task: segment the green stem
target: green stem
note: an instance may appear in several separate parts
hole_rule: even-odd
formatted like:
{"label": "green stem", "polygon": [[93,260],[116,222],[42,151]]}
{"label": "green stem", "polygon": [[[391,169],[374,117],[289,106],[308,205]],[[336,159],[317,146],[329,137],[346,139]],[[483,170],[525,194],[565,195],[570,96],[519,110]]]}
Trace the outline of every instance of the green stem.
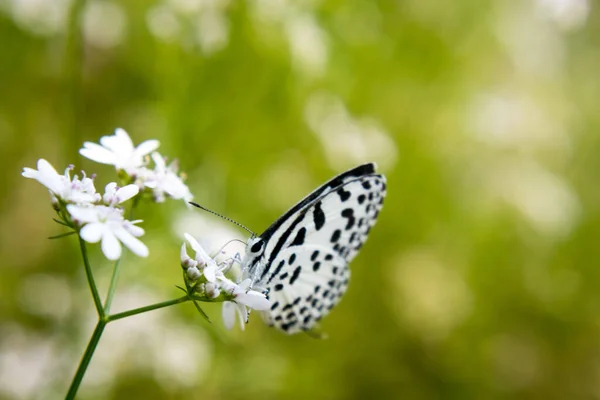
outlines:
{"label": "green stem", "polygon": [[110,312],[110,310],[116,289],[116,284],[119,276],[120,266],[120,258],[115,263],[108,292],[105,302],[104,307],[104,312],[107,316]]}
{"label": "green stem", "polygon": [[93,333],[77,370],[65,399],[68,400],[74,399],[81,383],[87,368],[90,362],[107,322],[100,319],[99,320]]}
{"label": "green stem", "polygon": [[[107,296],[105,302],[104,307],[104,311],[105,315],[109,315],[113,299],[115,294],[117,281],[119,276],[120,270],[120,263],[121,259],[118,259],[114,266],[112,275]],[[140,195],[134,197],[132,205],[129,214],[129,220],[133,219],[134,211],[139,203]]]}
{"label": "green stem", "polygon": [[93,275],[89,261],[85,242],[79,235],[79,241],[85,268],[87,278],[94,301],[95,306],[99,317],[99,319],[103,319],[105,316],[104,310],[102,304]]}
{"label": "green stem", "polygon": [[184,296],[180,298],[167,301],[146,306],[107,316],[106,319],[107,323],[110,322],[127,317],[158,309],[181,303],[191,300],[188,296]]}
{"label": "green stem", "polygon": [[133,220],[134,216],[134,211],[139,203],[142,195],[141,193],[137,195],[133,198],[132,208],[131,206],[131,208],[128,217],[129,220]]}

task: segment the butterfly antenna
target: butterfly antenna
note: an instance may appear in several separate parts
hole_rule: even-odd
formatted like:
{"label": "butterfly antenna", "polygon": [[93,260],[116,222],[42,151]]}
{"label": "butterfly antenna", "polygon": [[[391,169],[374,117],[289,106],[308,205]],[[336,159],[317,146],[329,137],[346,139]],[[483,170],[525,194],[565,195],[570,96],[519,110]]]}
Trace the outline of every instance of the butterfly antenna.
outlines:
{"label": "butterfly antenna", "polygon": [[257,236],[257,235],[245,226],[233,220],[218,213],[208,209],[198,204],[193,202],[189,202],[189,204],[190,204],[201,209],[217,216],[240,227],[250,233],[253,237]]}

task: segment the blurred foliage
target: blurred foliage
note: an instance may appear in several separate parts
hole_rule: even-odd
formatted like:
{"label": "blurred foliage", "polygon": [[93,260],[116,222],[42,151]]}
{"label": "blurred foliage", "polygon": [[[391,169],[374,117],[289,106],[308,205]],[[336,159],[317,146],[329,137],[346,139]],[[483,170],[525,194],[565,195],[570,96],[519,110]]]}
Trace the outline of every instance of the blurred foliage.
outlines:
{"label": "blurred foliage", "polygon": [[[86,161],[76,153],[85,140],[95,141],[120,125],[137,141],[159,138],[162,153],[179,159],[197,201],[260,232],[292,204],[329,177],[363,161],[376,161],[388,178],[389,195],[378,225],[352,267],[352,284],[343,301],[322,324],[330,339],[319,341],[303,335],[289,337],[264,326],[254,314],[245,332],[222,330],[219,307],[206,307],[214,322],[209,329],[189,303],[109,325],[81,389],[80,399],[406,398],[410,399],[521,398],[600,398],[600,197],[599,172],[600,9],[588,0],[393,1],[341,0],[211,0],[108,1],[0,0],[0,142],[2,225],[0,241],[0,399],[63,397],[93,326],[95,315],[75,239],[45,240],[58,232],[44,188],[20,176],[20,169],[46,157],[59,170],[70,164],[97,174],[97,188],[114,179],[113,169]],[[178,254],[183,229],[199,224],[195,234],[210,238],[216,226],[243,240],[246,234],[176,202],[143,206],[141,211],[151,256],[146,261],[125,255],[114,311],[179,296],[173,285],[181,284]],[[111,271],[95,246],[92,253],[96,274],[105,287]]]}

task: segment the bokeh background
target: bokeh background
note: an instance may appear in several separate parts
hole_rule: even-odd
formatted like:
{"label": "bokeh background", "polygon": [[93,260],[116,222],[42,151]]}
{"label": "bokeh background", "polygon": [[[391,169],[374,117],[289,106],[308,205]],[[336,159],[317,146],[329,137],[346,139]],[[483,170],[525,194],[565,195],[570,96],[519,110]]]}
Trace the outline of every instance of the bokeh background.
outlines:
{"label": "bokeh background", "polygon": [[[20,176],[21,169],[45,157],[60,170],[71,164],[97,175],[97,188],[116,178],[112,169],[83,159],[77,152],[85,140],[96,141],[121,126],[137,141],[159,138],[162,153],[178,159],[197,201],[260,232],[305,194],[330,177],[363,161],[376,161],[388,178],[389,194],[379,222],[353,265],[351,287],[340,305],[321,324],[328,340],[315,340],[305,335],[287,336],[264,326],[255,314],[244,332],[223,330],[219,306],[205,308],[215,322],[209,327],[189,303],[109,324],[80,391],[80,399],[272,399],[295,398],[336,399],[370,398],[443,399],[600,399],[600,107],[600,6],[592,0],[402,0],[150,0],[0,0],[0,316],[0,399],[63,398],[96,319],[75,238],[46,240],[58,232],[46,189]],[[247,239],[246,232],[175,200],[161,205],[145,204],[139,209],[151,254],[147,260],[125,253],[114,312],[180,296],[181,273],[178,256],[184,231],[215,247],[232,238]],[[104,294],[112,267],[93,245],[92,262]]]}

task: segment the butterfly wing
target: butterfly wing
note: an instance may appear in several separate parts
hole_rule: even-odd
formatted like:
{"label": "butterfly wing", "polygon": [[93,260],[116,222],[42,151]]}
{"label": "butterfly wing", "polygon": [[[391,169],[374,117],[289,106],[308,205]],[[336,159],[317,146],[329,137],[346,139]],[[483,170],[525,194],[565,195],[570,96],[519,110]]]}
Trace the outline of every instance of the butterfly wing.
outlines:
{"label": "butterfly wing", "polygon": [[282,251],[275,259],[276,267],[264,284],[269,290],[269,298],[271,302],[271,307],[270,311],[263,312],[263,318],[268,325],[274,326],[290,334],[296,333],[302,330],[308,330],[331,310],[338,302],[347,289],[350,273],[347,261],[327,246],[310,244],[299,247],[289,247]]}
{"label": "butterfly wing", "polygon": [[260,260],[250,268],[250,274],[254,276],[258,285],[268,290],[273,308],[264,316],[268,323],[290,334],[310,329],[335,306],[347,287],[350,273],[347,265],[355,256],[364,243],[381,210],[386,192],[385,176],[375,174],[375,164],[365,164],[339,175],[320,187],[294,206],[260,236],[266,241],[266,249]]}

